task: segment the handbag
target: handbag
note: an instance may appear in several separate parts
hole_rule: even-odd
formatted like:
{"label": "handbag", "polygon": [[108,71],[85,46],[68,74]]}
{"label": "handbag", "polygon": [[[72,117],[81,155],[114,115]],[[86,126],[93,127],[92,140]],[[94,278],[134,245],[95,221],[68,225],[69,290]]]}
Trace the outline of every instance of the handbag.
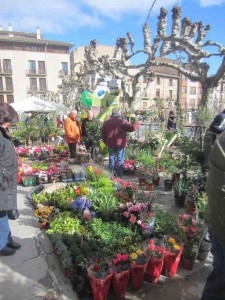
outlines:
{"label": "handbag", "polygon": [[12,220],[16,220],[19,216],[19,213],[17,208],[13,208],[15,209],[9,210],[7,211],[8,219]]}

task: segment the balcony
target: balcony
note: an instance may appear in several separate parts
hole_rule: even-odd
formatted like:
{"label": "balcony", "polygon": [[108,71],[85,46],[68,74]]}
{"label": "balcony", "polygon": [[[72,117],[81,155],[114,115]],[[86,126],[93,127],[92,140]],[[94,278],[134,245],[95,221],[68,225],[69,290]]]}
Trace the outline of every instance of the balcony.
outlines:
{"label": "balcony", "polygon": [[30,70],[26,70],[26,75],[29,76],[43,77],[47,75],[46,70],[36,70],[28,69]]}
{"label": "balcony", "polygon": [[11,75],[12,75],[12,68],[0,68],[0,75],[8,75],[6,76]]}

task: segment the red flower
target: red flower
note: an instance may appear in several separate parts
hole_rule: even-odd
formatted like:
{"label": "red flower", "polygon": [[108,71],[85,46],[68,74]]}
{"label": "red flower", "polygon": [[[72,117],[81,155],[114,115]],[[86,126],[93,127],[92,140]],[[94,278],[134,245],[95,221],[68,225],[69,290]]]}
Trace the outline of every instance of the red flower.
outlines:
{"label": "red flower", "polygon": [[100,266],[97,264],[95,264],[93,268],[95,270],[93,271],[97,271],[96,272],[100,270]]}
{"label": "red flower", "polygon": [[114,260],[113,258],[113,264],[117,264],[120,260],[115,258]]}

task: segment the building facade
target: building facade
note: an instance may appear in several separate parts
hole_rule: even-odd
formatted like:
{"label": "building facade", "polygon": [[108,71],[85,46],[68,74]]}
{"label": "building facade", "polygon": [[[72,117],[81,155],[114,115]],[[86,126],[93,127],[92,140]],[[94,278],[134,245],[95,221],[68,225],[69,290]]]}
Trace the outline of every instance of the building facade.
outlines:
{"label": "building facade", "polygon": [[0,28],[0,102],[12,103],[26,99],[30,95],[34,94],[39,97],[42,96],[48,92],[52,92],[56,93],[58,90],[58,86],[61,82],[59,75],[60,70],[66,74],[70,73],[70,50],[73,45],[69,43],[60,42],[56,41],[44,40],[38,27],[36,34],[13,31],[12,27],[9,23],[8,30],[7,32]]}

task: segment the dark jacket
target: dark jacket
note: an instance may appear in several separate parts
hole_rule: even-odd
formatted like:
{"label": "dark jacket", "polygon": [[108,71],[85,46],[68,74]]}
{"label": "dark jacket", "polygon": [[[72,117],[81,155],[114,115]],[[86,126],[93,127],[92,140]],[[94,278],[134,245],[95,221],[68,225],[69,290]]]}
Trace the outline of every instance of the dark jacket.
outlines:
{"label": "dark jacket", "polygon": [[1,126],[0,135],[0,211],[5,211],[13,209],[17,206],[17,183],[18,163],[17,156],[15,150],[12,140],[5,137],[2,132],[4,130]]}
{"label": "dark jacket", "polygon": [[208,200],[206,212],[206,219],[208,226],[209,230],[218,238],[225,240],[225,131],[220,134],[215,142],[210,155],[209,160],[209,171],[207,180],[206,189],[208,196]]}
{"label": "dark jacket", "polygon": [[218,134],[222,133],[225,129],[225,111],[222,112],[216,116],[211,124],[210,123],[209,130],[212,132],[216,134]]}
{"label": "dark jacket", "polygon": [[120,148],[124,148],[128,145],[127,144],[126,132],[132,132],[138,129],[140,125],[139,123],[135,123],[134,125],[131,124],[127,121],[118,116],[111,116],[109,119],[104,122],[101,129],[101,133],[103,141],[108,147],[116,149]]}
{"label": "dark jacket", "polygon": [[82,137],[86,137],[87,135],[87,125],[90,121],[91,122],[93,121],[88,119],[89,118],[84,118],[82,121],[81,130],[82,128]]}
{"label": "dark jacket", "polygon": [[170,129],[176,129],[176,117],[174,116],[169,116],[167,124],[167,128]]}

